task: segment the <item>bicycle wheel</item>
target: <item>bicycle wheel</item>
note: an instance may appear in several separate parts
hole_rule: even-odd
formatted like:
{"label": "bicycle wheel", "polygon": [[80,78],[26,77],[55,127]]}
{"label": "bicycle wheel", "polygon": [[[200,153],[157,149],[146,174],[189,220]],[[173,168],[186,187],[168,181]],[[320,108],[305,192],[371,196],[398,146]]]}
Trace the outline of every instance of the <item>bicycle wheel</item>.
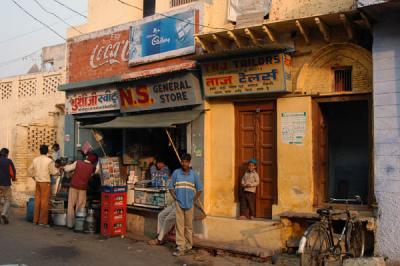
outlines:
{"label": "bicycle wheel", "polygon": [[346,235],[346,250],[350,256],[355,257],[361,257],[364,255],[365,243],[365,237],[363,227],[361,222],[360,221],[350,222]]}
{"label": "bicycle wheel", "polygon": [[302,249],[300,262],[302,266],[319,266],[324,265],[324,261],[325,257],[329,254],[329,251],[332,245],[331,240],[329,236],[328,231],[323,223],[317,222],[309,227],[302,238],[306,238],[300,242],[305,241],[305,243],[301,243],[301,246],[304,245],[303,247],[299,247]]}

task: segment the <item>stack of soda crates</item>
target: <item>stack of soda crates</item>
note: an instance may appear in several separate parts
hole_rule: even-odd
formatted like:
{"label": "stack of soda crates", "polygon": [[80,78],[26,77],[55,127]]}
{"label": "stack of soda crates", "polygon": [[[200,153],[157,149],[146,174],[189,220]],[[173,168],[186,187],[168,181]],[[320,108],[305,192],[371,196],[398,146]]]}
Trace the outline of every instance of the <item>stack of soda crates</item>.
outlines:
{"label": "stack of soda crates", "polygon": [[123,236],[126,234],[127,202],[127,186],[112,186],[114,187],[105,186],[102,190],[101,218],[101,234],[106,237],[111,237],[120,235]]}

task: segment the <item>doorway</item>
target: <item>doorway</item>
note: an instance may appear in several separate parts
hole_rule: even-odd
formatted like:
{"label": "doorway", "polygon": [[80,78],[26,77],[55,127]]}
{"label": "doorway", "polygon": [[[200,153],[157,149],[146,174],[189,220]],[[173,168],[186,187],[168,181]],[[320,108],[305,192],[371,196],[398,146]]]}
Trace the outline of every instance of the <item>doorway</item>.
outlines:
{"label": "doorway", "polygon": [[354,100],[354,101],[324,102],[319,102],[317,107],[319,115],[319,125],[317,137],[318,165],[317,183],[316,195],[319,200],[319,204],[327,201],[331,198],[341,199],[352,198],[357,195],[361,196],[364,203],[369,202],[370,180],[370,164],[371,160],[370,143],[370,109],[368,100]]}
{"label": "doorway", "polygon": [[272,205],[276,202],[277,191],[276,156],[276,123],[275,104],[272,102],[266,103],[236,104],[236,160],[237,192],[240,188],[240,180],[247,168],[247,161],[252,158],[256,158],[258,162],[257,169],[260,178],[260,182],[256,192],[256,217],[261,218],[272,218]]}

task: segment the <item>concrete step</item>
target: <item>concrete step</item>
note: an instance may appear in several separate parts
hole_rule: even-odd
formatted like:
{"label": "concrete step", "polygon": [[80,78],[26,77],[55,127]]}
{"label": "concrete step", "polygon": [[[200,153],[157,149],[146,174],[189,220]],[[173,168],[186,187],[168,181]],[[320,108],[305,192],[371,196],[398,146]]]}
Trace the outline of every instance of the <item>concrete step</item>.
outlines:
{"label": "concrete step", "polygon": [[210,241],[221,242],[228,242],[249,247],[260,248],[271,250],[281,250],[282,246],[281,237],[281,226],[280,221],[269,220],[265,219],[245,220],[239,220],[235,218],[226,218],[207,216],[207,218],[202,221],[203,229],[203,233],[199,235],[199,238]]}
{"label": "concrete step", "polygon": [[276,252],[277,251],[263,248],[251,247],[230,242],[219,242],[199,239],[195,237],[194,242],[194,248],[204,249],[209,251],[217,255],[221,255],[224,252],[241,255],[246,256],[250,256],[257,257],[261,258],[265,260],[271,260],[273,255],[275,255]]}

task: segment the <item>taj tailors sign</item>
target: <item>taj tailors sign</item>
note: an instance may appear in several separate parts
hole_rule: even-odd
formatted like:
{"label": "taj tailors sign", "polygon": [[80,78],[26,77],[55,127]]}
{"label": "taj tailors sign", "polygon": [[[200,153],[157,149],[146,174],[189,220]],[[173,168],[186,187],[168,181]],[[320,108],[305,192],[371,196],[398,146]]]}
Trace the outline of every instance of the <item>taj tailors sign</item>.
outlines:
{"label": "taj tailors sign", "polygon": [[178,75],[150,80],[146,80],[123,84],[120,87],[120,104],[121,112],[131,112],[148,110],[163,109],[168,108],[201,104],[202,100],[199,80],[194,74],[189,73],[184,75]]}
{"label": "taj tailors sign", "polygon": [[213,61],[202,64],[201,68],[202,70],[203,83],[205,90],[205,96],[210,97],[233,95],[258,94],[263,93],[284,92],[291,91],[291,85],[292,81],[291,72],[291,59],[289,55],[281,53],[281,54],[264,55],[248,57],[243,57],[232,59]]}

